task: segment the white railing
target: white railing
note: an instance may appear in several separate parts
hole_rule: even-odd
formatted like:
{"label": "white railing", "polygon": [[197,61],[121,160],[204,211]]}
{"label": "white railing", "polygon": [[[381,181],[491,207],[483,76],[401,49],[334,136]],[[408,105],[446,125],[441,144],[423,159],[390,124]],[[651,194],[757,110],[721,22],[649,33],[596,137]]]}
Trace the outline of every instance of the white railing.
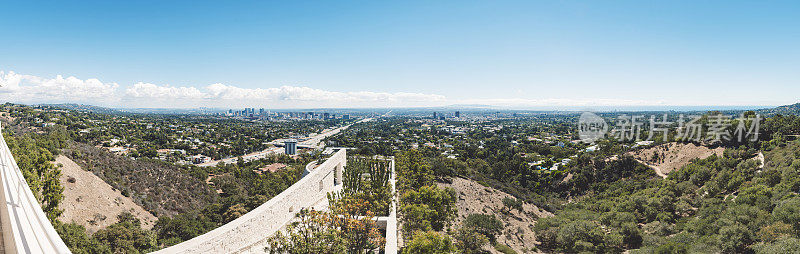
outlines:
{"label": "white railing", "polygon": [[397,215],[398,203],[399,195],[397,195],[398,191],[396,188],[396,179],[395,162],[394,157],[391,157],[390,166],[391,172],[392,172],[390,180],[391,187],[394,194],[393,196],[389,215],[387,219],[386,234],[385,238],[386,242],[384,250],[386,254],[396,254],[399,250],[398,246],[397,223]]}
{"label": "white railing", "polygon": [[0,126],[0,198],[4,206],[0,211],[0,223],[2,227],[3,247],[6,253],[70,253],[69,249],[60,237],[46,216],[24,178],[2,135],[2,129]]}

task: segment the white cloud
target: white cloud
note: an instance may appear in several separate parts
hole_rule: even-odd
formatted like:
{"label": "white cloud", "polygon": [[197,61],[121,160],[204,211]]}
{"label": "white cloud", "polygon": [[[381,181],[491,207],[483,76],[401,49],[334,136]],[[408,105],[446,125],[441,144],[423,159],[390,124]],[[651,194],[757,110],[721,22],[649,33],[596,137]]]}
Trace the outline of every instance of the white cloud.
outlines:
{"label": "white cloud", "polygon": [[343,92],[331,91],[299,86],[284,86],[269,88],[244,88],[219,83],[203,86],[181,86],[161,85],[139,82],[121,89],[119,84],[112,82],[103,82],[95,78],[83,80],[72,76],[65,77],[58,75],[54,78],[47,78],[0,71],[0,102],[5,101],[30,104],[43,103],[80,103],[118,107],[163,108],[182,108],[205,107],[234,108],[249,107],[282,108],[349,107],[395,107],[440,106],[455,104],[475,104],[514,108],[550,108],[575,107],[665,105],[665,101],[582,98],[543,98],[539,99],[521,98],[475,99],[453,100],[441,95],[431,94],[400,92],[394,93],[366,91]]}
{"label": "white cloud", "polygon": [[364,91],[356,92],[338,92],[328,91],[306,87],[286,86],[282,86],[277,88],[257,89],[246,89],[217,83],[210,85],[205,88],[207,94],[206,98],[215,99],[236,99],[259,100],[282,101],[320,101],[343,102],[407,102],[444,101],[445,97],[441,95],[414,93],[384,93]]}
{"label": "white cloud", "polygon": [[209,106],[225,107],[245,106],[286,107],[371,107],[417,105],[429,105],[437,102],[441,103],[445,102],[445,97],[440,95],[412,93],[385,93],[364,91],[356,92],[339,92],[316,89],[308,87],[284,86],[273,88],[258,88],[254,89],[242,88],[218,83],[209,85],[202,88],[162,86],[139,83],[126,90],[126,95],[135,98],[165,99],[181,99]]}
{"label": "white cloud", "polygon": [[0,71],[0,99],[13,102],[31,103],[44,102],[91,102],[105,104],[112,103],[115,98],[115,91],[120,86],[116,83],[104,83],[97,79],[90,79],[82,80],[72,76],[65,78],[59,75],[51,79],[28,75],[18,74],[12,71],[6,72]]}
{"label": "white cloud", "polygon": [[133,85],[133,87],[126,89],[126,95],[137,98],[157,98],[180,99],[200,99],[205,97],[204,93],[194,87],[183,87],[161,86],[149,83],[144,83],[140,82]]}
{"label": "white cloud", "polygon": [[282,108],[317,107],[387,107],[410,106],[432,106],[445,105],[447,99],[441,95],[403,92],[393,93],[365,91],[347,92],[329,91],[307,87],[291,86],[284,86],[273,88],[244,88],[218,83],[200,87],[161,85],[139,82],[123,89],[116,83],[105,83],[95,78],[83,80],[70,76],[66,78],[59,75],[54,78],[47,78],[0,71],[0,100],[19,103],[84,103],[104,106],[160,108],[183,107],[259,107]]}

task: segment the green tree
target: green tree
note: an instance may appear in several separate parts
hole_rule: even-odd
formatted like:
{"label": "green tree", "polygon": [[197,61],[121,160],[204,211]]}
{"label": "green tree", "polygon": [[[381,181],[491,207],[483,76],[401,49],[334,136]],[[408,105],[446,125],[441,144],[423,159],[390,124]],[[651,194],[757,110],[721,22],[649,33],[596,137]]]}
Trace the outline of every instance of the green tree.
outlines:
{"label": "green tree", "polygon": [[64,148],[63,133],[52,133],[48,135],[33,134],[31,133],[18,136],[11,135],[10,131],[2,135],[5,137],[7,144],[19,167],[25,179],[34,195],[41,204],[43,210],[52,223],[62,212],[58,207],[63,197],[63,188],[60,183],[61,172],[58,165],[54,165],[55,158],[60,148]]}
{"label": "green tree", "polygon": [[756,253],[771,254],[797,253],[800,248],[800,239],[792,237],[783,237],[772,243],[762,243],[754,246]]}
{"label": "green tree", "polygon": [[469,254],[473,254],[484,253],[483,247],[488,241],[487,237],[482,234],[477,232],[473,229],[462,225],[462,226],[457,229],[453,232],[453,236],[456,241],[456,245],[462,253]]}
{"label": "green tree", "polygon": [[142,229],[140,221],[129,213],[125,212],[118,216],[120,221],[96,232],[92,237],[101,242],[106,243],[113,252],[118,253],[137,253],[146,252],[156,249],[156,239],[152,232]]}
{"label": "green tree", "polygon": [[793,226],[796,232],[800,232],[800,197],[796,197],[782,201],[775,209],[774,208],[772,215],[777,220]]}
{"label": "green tree", "polygon": [[[433,210],[433,213],[427,216],[433,229],[438,231],[443,229],[455,216],[456,212],[455,205],[455,191],[451,188],[439,188],[434,185],[428,185],[415,189],[410,189],[402,194],[402,198],[404,206],[419,205],[425,205],[415,210],[423,210],[425,206],[429,209]],[[401,210],[406,210],[405,208],[401,208]]]}
{"label": "green tree", "polygon": [[110,253],[112,252],[107,246],[96,239],[87,234],[85,227],[84,226],[72,223],[62,223],[58,222],[53,225],[61,238],[72,252],[78,254]]}
{"label": "green tree", "polygon": [[418,150],[414,149],[415,150],[410,150],[400,153],[396,157],[398,172],[399,184],[401,189],[416,189],[424,186],[433,184],[434,180],[434,175],[433,175],[430,167],[422,153]]}
{"label": "green tree", "polygon": [[238,218],[248,212],[248,210],[244,207],[245,205],[241,203],[238,203],[228,208],[223,215],[224,220],[225,222],[229,222]]}
{"label": "green tree", "polygon": [[741,253],[746,252],[748,245],[752,243],[752,233],[744,225],[738,224],[733,225],[725,226],[720,229],[719,235],[721,246],[720,246],[723,252],[730,253]]}
{"label": "green tree", "polygon": [[414,234],[413,238],[402,251],[403,254],[448,254],[457,252],[457,249],[449,237],[433,231],[424,232],[420,231]]}
{"label": "green tree", "polygon": [[401,209],[403,216],[403,230],[405,235],[412,236],[417,231],[428,231],[433,230],[433,226],[431,224],[436,212],[425,204],[404,204]]}
{"label": "green tree", "polygon": [[503,226],[502,222],[494,215],[480,214],[469,214],[463,223],[465,227],[483,235],[489,239],[493,244],[496,240],[497,235],[501,233]]}

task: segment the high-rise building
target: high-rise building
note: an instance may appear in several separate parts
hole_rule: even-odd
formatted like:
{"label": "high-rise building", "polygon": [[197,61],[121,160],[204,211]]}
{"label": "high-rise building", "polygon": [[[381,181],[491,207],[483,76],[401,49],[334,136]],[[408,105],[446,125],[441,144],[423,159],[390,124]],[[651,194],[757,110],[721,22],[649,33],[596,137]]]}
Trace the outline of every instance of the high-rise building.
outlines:
{"label": "high-rise building", "polygon": [[284,141],[285,149],[285,153],[289,155],[295,155],[297,147],[296,148],[297,142],[297,140],[293,139],[289,139]]}
{"label": "high-rise building", "polygon": [[455,117],[458,118],[460,117],[460,111],[455,111]]}
{"label": "high-rise building", "polygon": [[437,116],[437,112],[433,112],[433,119],[438,119]]}

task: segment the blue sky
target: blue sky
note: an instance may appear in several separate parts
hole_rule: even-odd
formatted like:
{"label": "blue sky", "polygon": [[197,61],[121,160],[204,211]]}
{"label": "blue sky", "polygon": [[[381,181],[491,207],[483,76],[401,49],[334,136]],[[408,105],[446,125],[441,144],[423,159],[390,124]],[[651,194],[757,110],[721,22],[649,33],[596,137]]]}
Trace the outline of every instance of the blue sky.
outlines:
{"label": "blue sky", "polygon": [[26,103],[47,102],[80,102],[111,106],[148,107],[240,106],[248,105],[269,107],[432,106],[455,104],[487,104],[517,107],[557,105],[777,105],[800,102],[800,1],[357,1],[88,1],[77,3],[62,1],[18,1],[2,3],[0,19],[0,86],[0,100]]}

